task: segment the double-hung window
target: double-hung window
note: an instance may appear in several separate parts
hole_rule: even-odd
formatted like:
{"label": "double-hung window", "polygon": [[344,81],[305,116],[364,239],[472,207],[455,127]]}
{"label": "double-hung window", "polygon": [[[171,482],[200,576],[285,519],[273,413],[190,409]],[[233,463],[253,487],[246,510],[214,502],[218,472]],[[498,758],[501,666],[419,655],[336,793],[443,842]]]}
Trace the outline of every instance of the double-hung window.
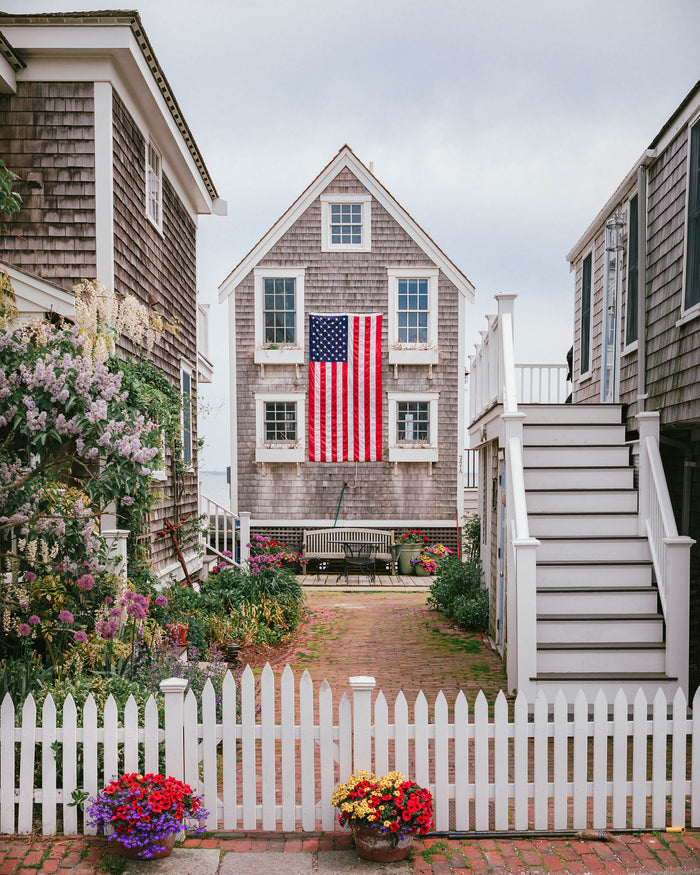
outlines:
{"label": "double-hung window", "polygon": [[193,426],[192,403],[192,380],[193,370],[192,366],[183,361],[180,367],[182,404],[181,419],[182,450],[183,460],[186,466],[190,467],[193,462]]}
{"label": "double-hung window", "polygon": [[582,267],[581,312],[580,357],[580,365],[579,370],[580,376],[587,375],[590,370],[591,337],[592,291],[592,266],[593,256],[590,252],[583,260]]}
{"label": "double-hung window", "polygon": [[388,326],[389,364],[434,364],[438,362],[438,282],[439,270],[435,268],[392,268],[387,269],[388,276],[389,296],[388,306],[389,318]]}
{"label": "double-hung window", "polygon": [[263,364],[301,364],[304,359],[304,269],[278,268],[263,268],[254,269],[255,299],[255,362]]}
{"label": "double-hung window", "polygon": [[339,195],[321,195],[322,219],[322,251],[371,251],[371,195],[337,194]]}
{"label": "double-hung window", "polygon": [[146,143],[146,190],[145,195],[147,216],[160,231],[162,227],[162,161],[160,153],[149,139]]}
{"label": "double-hung window", "polygon": [[389,410],[389,461],[438,461],[438,393],[404,392],[388,392]]}
{"label": "double-hung window", "polygon": [[304,462],[305,445],[304,434],[305,397],[303,393],[259,393],[255,395],[256,403],[256,447],[255,458],[257,462]]}
{"label": "double-hung window", "polygon": [[683,309],[687,311],[691,308],[699,308],[700,302],[700,120],[690,130],[690,150],[688,184],[688,208],[684,305]]}

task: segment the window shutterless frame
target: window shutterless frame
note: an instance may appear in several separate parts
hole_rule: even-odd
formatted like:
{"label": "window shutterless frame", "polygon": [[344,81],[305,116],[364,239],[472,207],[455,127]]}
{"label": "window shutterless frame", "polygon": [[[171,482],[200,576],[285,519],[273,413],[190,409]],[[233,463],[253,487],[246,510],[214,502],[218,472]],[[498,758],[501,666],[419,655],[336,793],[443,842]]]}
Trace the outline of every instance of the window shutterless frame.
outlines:
{"label": "window shutterless frame", "polygon": [[627,280],[625,320],[625,343],[628,347],[637,340],[638,332],[638,253],[639,249],[638,230],[638,197],[636,193],[629,201]]}
{"label": "window shutterless frame", "polygon": [[254,361],[259,364],[301,364],[304,360],[304,290],[305,268],[260,267],[254,269],[255,333]]}
{"label": "window shutterless frame", "polygon": [[345,194],[329,195],[324,194],[320,196],[321,205],[322,237],[322,252],[334,252],[371,251],[371,194]]}
{"label": "window shutterless frame", "polygon": [[591,347],[592,313],[593,271],[593,253],[589,252],[583,260],[582,265],[581,294],[581,318],[579,376],[582,377],[589,374],[591,369]]}
{"label": "window shutterless frame", "polygon": [[415,268],[389,267],[387,271],[388,289],[388,359],[390,364],[437,364],[439,359],[438,340],[438,287],[439,269],[432,267]]}
{"label": "window shutterless frame", "polygon": [[256,439],[255,462],[304,462],[306,450],[305,433],[306,426],[305,413],[305,393],[255,393],[256,417]]}
{"label": "window shutterless frame", "polygon": [[146,188],[145,195],[145,205],[146,215],[149,219],[158,229],[162,231],[162,159],[161,154],[149,138],[145,143],[146,170],[145,181]]}
{"label": "window shutterless frame", "polygon": [[388,404],[389,446],[388,451],[389,461],[418,462],[438,462],[438,407],[439,393],[409,392],[388,392]]}
{"label": "window shutterless frame", "polygon": [[182,401],[181,421],[182,437],[182,451],[184,464],[190,468],[193,464],[193,414],[192,395],[193,377],[194,369],[189,363],[182,361],[180,367],[180,374]]}
{"label": "window shutterless frame", "polygon": [[700,308],[700,119],[689,129],[689,142],[688,189],[688,207],[686,237],[685,283],[684,287],[683,308],[684,312],[694,308]]}

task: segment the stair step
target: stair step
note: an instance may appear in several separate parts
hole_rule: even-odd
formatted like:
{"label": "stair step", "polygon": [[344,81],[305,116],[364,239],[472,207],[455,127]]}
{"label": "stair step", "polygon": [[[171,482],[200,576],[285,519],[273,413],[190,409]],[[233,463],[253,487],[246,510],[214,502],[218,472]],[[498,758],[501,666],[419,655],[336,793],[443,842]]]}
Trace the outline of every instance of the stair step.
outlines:
{"label": "stair step", "polygon": [[596,563],[588,561],[584,563],[556,562],[542,562],[537,564],[537,588],[573,588],[584,591],[591,588],[603,591],[608,588],[652,588],[652,566],[650,562],[600,562]]}
{"label": "stair step", "polygon": [[630,454],[629,447],[625,445],[601,445],[581,446],[561,445],[551,446],[540,445],[536,446],[525,446],[523,450],[523,463],[525,468],[596,467],[624,467],[630,464]]}
{"label": "stair step", "polygon": [[564,536],[562,537],[540,537],[540,545],[537,549],[537,562],[549,561],[570,562],[574,561],[583,562],[592,559],[596,561],[649,561],[651,557],[647,539],[636,536],[630,537],[580,537]]}
{"label": "stair step", "polygon": [[573,615],[594,613],[600,616],[622,614],[655,614],[658,609],[658,595],[655,587],[634,586],[599,588],[591,587],[583,589],[560,587],[542,587],[538,585],[536,597],[536,608],[538,616],[566,614]]}
{"label": "stair step", "polygon": [[537,643],[604,643],[613,644],[617,642],[662,642],[664,634],[663,616],[659,613],[638,615],[611,614],[602,616],[598,613],[592,614],[563,615],[559,614],[540,614],[537,619]]}
{"label": "stair step", "polygon": [[626,642],[613,644],[599,643],[571,644],[573,643],[537,644],[537,672],[575,672],[578,676],[580,672],[601,672],[614,667],[621,672],[664,672],[666,656],[664,643]]}
{"label": "stair step", "polygon": [[554,405],[538,404],[518,404],[519,411],[526,413],[526,423],[541,424],[561,423],[568,424],[578,423],[585,424],[620,424],[622,420],[620,405],[602,404],[585,404],[558,404]]}
{"label": "stair step", "polygon": [[541,513],[572,513],[605,512],[637,513],[637,492],[630,487],[625,489],[548,489],[528,490],[526,496],[528,514]]}
{"label": "stair step", "polygon": [[624,425],[588,424],[530,424],[527,419],[523,424],[523,447],[560,445],[577,446],[623,445],[625,441],[625,429]]}
{"label": "stair step", "polygon": [[629,537],[638,535],[638,516],[634,513],[561,513],[557,514],[533,513],[528,515],[529,529],[532,536],[539,538],[569,536],[618,536]]}
{"label": "stair step", "polygon": [[621,489],[633,487],[633,470],[630,466],[619,467],[593,467],[583,468],[575,467],[553,468],[525,468],[524,473],[524,479],[526,492],[532,489],[573,489],[616,488]]}

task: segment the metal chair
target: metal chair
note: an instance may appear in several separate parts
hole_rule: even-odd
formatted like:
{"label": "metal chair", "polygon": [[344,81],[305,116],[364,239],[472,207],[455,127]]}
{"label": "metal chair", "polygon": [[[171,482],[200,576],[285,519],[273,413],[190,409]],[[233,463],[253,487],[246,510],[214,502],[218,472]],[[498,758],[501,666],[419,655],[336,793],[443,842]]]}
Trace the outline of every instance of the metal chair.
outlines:
{"label": "metal chair", "polygon": [[393,544],[389,546],[390,557],[386,560],[386,569],[389,575],[397,577],[399,576],[398,567],[398,559],[401,547],[401,544]]}
{"label": "metal chair", "polygon": [[375,581],[376,573],[376,545],[364,543],[356,543],[344,542],[343,545],[345,556],[344,574],[347,585],[349,583],[348,578],[349,573],[365,573],[369,578],[372,585]]}

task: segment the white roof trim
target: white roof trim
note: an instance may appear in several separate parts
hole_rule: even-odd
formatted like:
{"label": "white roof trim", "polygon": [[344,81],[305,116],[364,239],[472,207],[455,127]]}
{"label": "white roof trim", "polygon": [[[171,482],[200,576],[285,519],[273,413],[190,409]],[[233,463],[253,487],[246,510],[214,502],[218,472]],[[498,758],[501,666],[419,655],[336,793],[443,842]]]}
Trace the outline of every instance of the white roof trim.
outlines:
{"label": "white roof trim", "polygon": [[65,317],[75,316],[75,294],[37,276],[23,272],[5,263],[0,263],[0,269],[6,272],[10,278],[16,298],[16,306],[20,312],[20,316],[35,313],[54,312]]}
{"label": "white roof trim", "polygon": [[348,168],[395,220],[411,237],[432,261],[459,290],[470,303],[474,302],[474,285],[449,259],[426,233],[359,160],[347,145],[338,154],[235,268],[219,286],[219,302],[225,301],[240,283],[328,186],[342,169]]}

